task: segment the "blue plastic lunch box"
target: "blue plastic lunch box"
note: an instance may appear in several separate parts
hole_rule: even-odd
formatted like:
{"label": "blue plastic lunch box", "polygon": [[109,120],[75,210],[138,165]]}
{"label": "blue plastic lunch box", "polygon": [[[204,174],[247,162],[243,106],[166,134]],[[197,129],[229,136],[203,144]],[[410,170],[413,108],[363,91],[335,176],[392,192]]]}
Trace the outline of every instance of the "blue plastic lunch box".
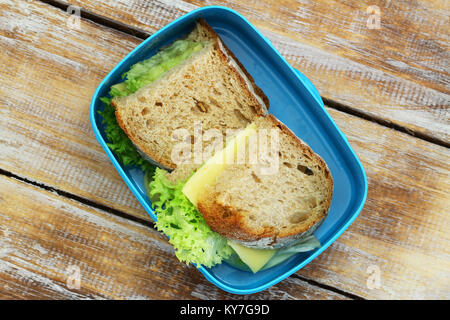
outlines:
{"label": "blue plastic lunch box", "polygon": [[319,249],[305,253],[296,254],[281,264],[255,274],[237,269],[225,263],[211,268],[201,266],[197,269],[211,282],[223,290],[237,294],[251,294],[265,289],[281,281],[300,269],[321,253],[346,230],[362,209],[367,193],[367,181],[363,167],[349,144],[345,135],[341,132],[327,112],[319,94],[311,82],[300,72],[292,68],[265,37],[247,20],[237,12],[227,8],[218,6],[209,6],[192,11],[169,24],[144,41],[130,53],[109,73],[96,90],[91,102],[90,115],[92,126],[96,137],[120,175],[152,219],[157,220],[150,201],[145,193],[143,172],[137,168],[123,166],[107,146],[102,119],[98,112],[104,108],[99,98],[107,95],[111,85],[121,81],[121,75],[128,70],[133,64],[153,56],[160,48],[189,33],[192,29],[196,20],[201,17],[209,23],[254,78],[256,83],[268,96],[270,103],[269,111],[284,123],[300,138],[310,145],[312,149],[322,157],[328,165],[334,181],[334,191],[332,201],[327,218],[315,233],[322,245]]}

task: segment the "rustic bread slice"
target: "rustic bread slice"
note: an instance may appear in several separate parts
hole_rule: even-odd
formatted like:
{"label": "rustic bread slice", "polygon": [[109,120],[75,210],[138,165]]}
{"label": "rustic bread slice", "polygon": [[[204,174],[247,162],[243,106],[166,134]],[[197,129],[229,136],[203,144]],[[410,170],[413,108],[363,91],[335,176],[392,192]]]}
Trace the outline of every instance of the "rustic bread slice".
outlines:
{"label": "rustic bread slice", "polygon": [[254,121],[259,131],[264,128],[268,134],[271,128],[278,131],[278,170],[267,174],[262,174],[261,163],[251,164],[247,161],[243,164],[228,165],[217,177],[214,183],[206,188],[199,197],[197,206],[212,230],[247,247],[262,248],[277,248],[291,245],[301,239],[312,234],[326,217],[331,201],[333,185],[333,181],[329,170],[324,161],[282,123],[273,116],[259,117]]}
{"label": "rustic bread slice", "polygon": [[[266,115],[269,104],[267,97],[255,84],[252,78],[241,64],[227,48],[209,25],[202,19],[197,22],[195,29],[187,36],[191,40],[204,43],[204,48],[195,53],[186,60],[173,68],[160,78],[129,96],[113,99],[112,104],[116,109],[115,113],[118,123],[142,155],[148,160],[164,169],[171,170],[177,168],[177,162],[173,160],[172,152],[175,144],[180,142],[173,135],[177,129],[187,129],[189,133],[183,139],[189,139],[188,143],[194,144],[194,124],[200,124],[202,132],[216,127],[225,136],[226,130],[243,128],[258,115]],[[184,156],[184,162],[190,163],[188,172],[200,166],[202,161],[195,163]],[[208,148],[208,141],[204,141],[203,147]]]}

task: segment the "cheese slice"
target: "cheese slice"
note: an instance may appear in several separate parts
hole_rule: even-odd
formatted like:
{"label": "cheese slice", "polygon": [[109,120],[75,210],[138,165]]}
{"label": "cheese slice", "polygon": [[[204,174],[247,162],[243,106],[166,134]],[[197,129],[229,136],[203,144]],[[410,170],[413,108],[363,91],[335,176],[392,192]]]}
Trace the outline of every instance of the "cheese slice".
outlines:
{"label": "cheese slice", "polygon": [[198,199],[199,195],[210,185],[214,183],[218,175],[224,170],[227,165],[235,163],[236,154],[240,150],[245,147],[246,141],[248,137],[256,133],[256,125],[252,123],[247,126],[244,130],[240,132],[229,141],[226,144],[225,148],[217,152],[202,165],[185,184],[182,190],[183,194],[190,200],[193,205],[197,207]]}
{"label": "cheese slice", "polygon": [[233,241],[228,240],[228,244],[232,247],[239,257],[252,271],[254,273],[258,272],[273,256],[277,250],[275,249],[257,249],[245,247]]}
{"label": "cheese slice", "polygon": [[[202,165],[185,184],[182,190],[183,194],[190,200],[193,205],[197,207],[199,195],[207,188],[214,183],[217,177],[229,164],[233,164],[239,151],[245,148],[246,140],[258,131],[256,125],[252,123],[234,137],[227,142],[225,148],[217,152]],[[277,250],[273,249],[256,249],[245,247],[235,242],[228,240],[228,244],[233,248],[243,262],[248,265],[251,270],[255,273],[258,271],[270,260]]]}

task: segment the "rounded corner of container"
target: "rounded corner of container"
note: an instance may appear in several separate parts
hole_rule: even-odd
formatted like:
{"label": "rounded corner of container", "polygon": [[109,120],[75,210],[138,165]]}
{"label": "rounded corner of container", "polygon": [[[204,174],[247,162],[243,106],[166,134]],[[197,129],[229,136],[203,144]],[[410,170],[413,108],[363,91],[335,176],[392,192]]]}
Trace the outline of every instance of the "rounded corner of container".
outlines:
{"label": "rounded corner of container", "polygon": [[97,89],[91,100],[90,105],[89,115],[91,126],[95,135],[98,141],[99,129],[95,118],[96,108],[95,106],[96,102],[97,97],[98,99]]}

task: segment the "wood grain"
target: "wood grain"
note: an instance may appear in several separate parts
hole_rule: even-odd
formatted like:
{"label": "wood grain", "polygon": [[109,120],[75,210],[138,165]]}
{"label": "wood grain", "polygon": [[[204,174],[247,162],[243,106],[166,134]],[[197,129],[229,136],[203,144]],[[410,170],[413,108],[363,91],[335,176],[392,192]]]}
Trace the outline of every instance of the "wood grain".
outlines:
{"label": "wood grain", "polygon": [[[450,128],[450,89],[449,20],[450,8],[445,0],[420,2],[410,0],[394,1],[375,0],[369,4],[355,0],[338,1],[332,0],[312,1],[308,0],[296,1],[201,1],[193,0],[188,3],[181,1],[152,1],[151,5],[144,0],[130,2],[125,0],[110,2],[94,0],[75,0],[68,2],[100,15],[152,33],[178,17],[200,6],[209,5],[222,5],[235,9],[251,21],[273,44],[288,61],[311,79],[323,97],[364,113],[369,116],[386,120],[424,136],[448,143]],[[366,11],[370,4],[380,7],[381,29],[370,29],[366,26],[370,15]]]}
{"label": "wood grain", "polygon": [[[320,282],[343,289],[363,297],[382,299],[450,299],[450,172],[449,168],[450,150],[366,121],[362,121],[346,114],[329,109],[335,122],[343,129],[364,167],[368,178],[369,189],[366,203],[361,213],[349,228],[329,249],[299,272],[306,277],[320,280]],[[373,267],[379,271],[380,279],[379,289],[367,284],[373,279]]]}
{"label": "wood grain", "polygon": [[[245,297],[227,293],[210,284],[193,266],[189,267],[179,263],[175,257],[172,248],[162,235],[152,229],[92,208],[16,180],[0,176],[0,298],[7,299],[241,299]],[[246,297],[252,299],[346,299],[344,296],[309,284],[294,276],[266,291]],[[74,280],[78,271],[80,276],[79,288]]]}
{"label": "wood grain", "polygon": [[[90,128],[88,113],[90,98],[96,86],[111,68],[140,41],[128,35],[82,20],[80,30],[68,30],[66,26],[67,17],[62,11],[43,4],[20,2],[14,6],[0,0],[0,30],[1,64],[5,67],[0,70],[0,167],[17,175],[128,213],[148,220],[147,215],[128,190],[95,140]],[[447,149],[338,111],[327,109],[346,135],[366,168],[369,180],[369,196],[365,207],[360,216],[340,238],[316,260],[298,273],[305,277],[368,298],[405,298],[410,297],[449,298],[449,213],[449,174],[448,165],[450,153]],[[367,269],[372,265],[378,266],[381,273],[381,289],[370,289],[366,286],[369,276]],[[221,291],[199,284],[198,297],[209,292],[215,297],[220,297]],[[172,296],[183,297],[185,287]],[[202,278],[198,275],[191,283],[195,286]],[[181,268],[173,257],[173,268]],[[189,272],[178,277],[193,277]],[[86,206],[88,212],[97,211]],[[49,281],[42,275],[41,282]],[[15,209],[7,208],[12,215]]]}
{"label": "wood grain", "polygon": [[3,66],[0,71],[0,143],[3,149],[0,156],[0,167],[8,171],[71,193],[125,212],[131,212],[149,220],[148,216],[136,202],[94,137],[89,118],[89,108],[90,100],[97,86],[106,75],[140,40],[89,22],[82,21],[80,30],[67,28],[68,16],[60,10],[38,2],[30,3],[20,1],[13,5],[8,1],[0,1],[0,64]]}

